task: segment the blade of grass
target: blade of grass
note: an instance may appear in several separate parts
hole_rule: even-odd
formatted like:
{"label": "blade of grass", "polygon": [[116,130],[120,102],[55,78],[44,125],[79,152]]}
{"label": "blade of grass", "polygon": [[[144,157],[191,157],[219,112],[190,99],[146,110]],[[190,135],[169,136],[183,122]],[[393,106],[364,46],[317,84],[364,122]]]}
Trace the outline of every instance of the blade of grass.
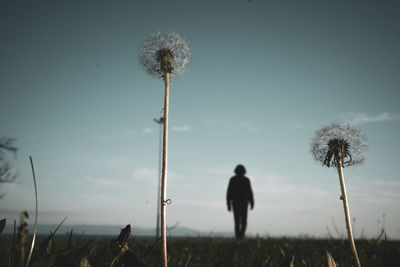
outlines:
{"label": "blade of grass", "polygon": [[14,220],[13,236],[13,240],[11,254],[11,262],[9,266],[14,266],[15,253],[16,247],[15,249],[16,243],[16,220]]}
{"label": "blade of grass", "polygon": [[34,169],[33,161],[31,156],[29,156],[30,161],[31,165],[34,183],[35,195],[35,215],[34,230],[32,242],[28,258],[26,265],[28,267],[30,262],[34,247],[35,243],[37,228],[38,209],[38,205],[37,188],[36,179]]}
{"label": "blade of grass", "polygon": [[67,215],[60,223],[52,234],[55,235],[57,231],[66,220],[68,217]]}
{"label": "blade of grass", "polygon": [[5,227],[6,223],[6,219],[2,219],[1,221],[0,219],[0,235],[2,233]]}
{"label": "blade of grass", "polygon": [[328,267],[337,267],[337,266],[331,254],[327,251],[326,250],[326,254]]}

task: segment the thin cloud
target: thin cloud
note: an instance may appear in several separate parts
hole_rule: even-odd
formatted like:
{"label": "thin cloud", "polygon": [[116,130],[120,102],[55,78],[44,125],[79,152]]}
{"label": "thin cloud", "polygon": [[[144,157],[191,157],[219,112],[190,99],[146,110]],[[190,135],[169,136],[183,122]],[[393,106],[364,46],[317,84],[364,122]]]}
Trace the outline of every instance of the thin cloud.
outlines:
{"label": "thin cloud", "polygon": [[206,122],[205,120],[205,125],[210,127],[218,125],[218,122],[215,120],[207,120]]}
{"label": "thin cloud", "polygon": [[226,166],[224,167],[219,167],[203,168],[201,171],[207,174],[209,174],[221,176],[226,175],[226,176],[233,175],[233,173],[234,167],[230,166]]}
{"label": "thin cloud", "polygon": [[131,129],[128,129],[122,132],[116,133],[111,134],[110,136],[114,138],[126,138],[130,137],[135,134],[135,130]]}
{"label": "thin cloud", "polygon": [[295,123],[290,126],[295,129],[300,129],[304,128],[304,124],[302,123]]}
{"label": "thin cloud", "polygon": [[124,139],[129,138],[135,135],[136,134],[136,130],[132,129],[128,129],[120,130],[112,132],[95,132],[89,129],[82,129],[81,128],[80,133],[86,136],[93,135],[97,137],[110,139],[108,138],[117,139]]}
{"label": "thin cloud", "polygon": [[149,127],[145,128],[142,130],[143,135],[144,134],[152,134],[154,132],[153,128]]}
{"label": "thin cloud", "polygon": [[386,200],[390,200],[390,202],[398,203],[400,199],[400,195],[398,193],[400,190],[400,181],[392,180],[377,180],[372,182],[367,183],[363,186],[363,190],[359,189],[355,189],[355,195],[363,199],[379,203]]}
{"label": "thin cloud", "polygon": [[183,126],[173,126],[172,129],[173,131],[178,132],[187,132],[191,130],[191,127],[189,125],[185,125]]}
{"label": "thin cloud", "polygon": [[343,116],[343,120],[347,123],[355,125],[358,125],[367,123],[380,122],[384,122],[398,120],[400,119],[400,114],[391,114],[387,112],[384,112],[380,114],[373,116],[369,116],[368,114],[364,113],[357,113],[349,112],[344,115]]}
{"label": "thin cloud", "polygon": [[115,180],[111,179],[103,178],[85,177],[84,176],[84,181],[91,184],[95,184],[101,186],[110,186],[115,184]]}
{"label": "thin cloud", "polygon": [[131,129],[127,129],[126,132],[126,134],[131,135],[135,134],[135,130]]}
{"label": "thin cloud", "polygon": [[[157,170],[150,168],[146,167],[143,167],[138,169],[134,170],[132,176],[134,181],[138,182],[153,185],[157,185],[160,174]],[[169,181],[177,179],[180,179],[182,176],[169,170],[167,176]]]}
{"label": "thin cloud", "polygon": [[246,130],[250,132],[258,132],[261,130],[260,129],[252,124],[245,121],[241,122],[226,120],[220,121],[212,120],[208,120],[204,122],[207,127],[220,127],[233,129],[237,129],[241,128]]}
{"label": "thin cloud", "polygon": [[300,198],[306,202],[311,200],[309,199],[315,199],[315,197],[326,198],[336,193],[319,188],[317,185],[309,184],[301,184],[295,183],[293,177],[288,177],[276,174],[258,175],[256,174],[252,177],[250,177],[254,192],[260,199],[265,200],[270,199],[275,199],[274,203],[279,206],[283,204],[277,202],[282,201],[291,206],[294,202],[298,202]]}
{"label": "thin cloud", "polygon": [[157,185],[159,174],[157,170],[146,167],[144,167],[139,169],[138,169],[133,172],[133,176],[134,180],[142,183],[144,182],[148,184],[155,185]]}
{"label": "thin cloud", "polygon": [[241,125],[243,127],[249,131],[252,132],[258,132],[259,130],[258,128],[246,122],[242,122]]}

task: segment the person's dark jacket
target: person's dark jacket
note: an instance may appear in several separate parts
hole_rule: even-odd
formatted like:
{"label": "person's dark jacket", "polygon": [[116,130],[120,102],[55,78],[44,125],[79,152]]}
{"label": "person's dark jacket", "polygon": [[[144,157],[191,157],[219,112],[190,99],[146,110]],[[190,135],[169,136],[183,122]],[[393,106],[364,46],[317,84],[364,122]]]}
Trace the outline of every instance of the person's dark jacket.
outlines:
{"label": "person's dark jacket", "polygon": [[231,205],[236,206],[241,206],[246,205],[247,207],[248,202],[251,206],[252,209],[254,205],[253,193],[251,188],[250,181],[246,176],[236,175],[231,178],[228,186],[227,195],[226,200],[227,198],[227,205],[229,210],[231,209]]}

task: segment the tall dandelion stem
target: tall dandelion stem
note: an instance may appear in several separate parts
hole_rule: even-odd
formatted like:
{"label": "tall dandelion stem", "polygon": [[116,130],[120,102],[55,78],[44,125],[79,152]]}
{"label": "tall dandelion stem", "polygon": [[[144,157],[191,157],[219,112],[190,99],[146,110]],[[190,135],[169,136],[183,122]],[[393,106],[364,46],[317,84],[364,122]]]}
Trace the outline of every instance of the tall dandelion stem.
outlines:
{"label": "tall dandelion stem", "polygon": [[344,180],[343,171],[342,160],[339,152],[339,157],[337,167],[339,178],[341,189],[341,200],[343,201],[343,205],[345,216],[346,225],[348,236],[352,250],[356,263],[358,267],[361,267],[360,261],[358,255],[356,248],[352,231],[351,222],[348,204],[347,197],[346,189]]}
{"label": "tall dandelion stem", "polygon": [[166,229],[166,206],[167,202],[166,197],[167,168],[167,160],[168,138],[168,120],[169,98],[169,74],[168,72],[164,74],[165,95],[164,102],[164,112],[163,135],[163,154],[162,169],[161,192],[161,228],[162,250],[162,254],[163,266],[167,267],[167,252]]}
{"label": "tall dandelion stem", "polygon": [[182,74],[189,60],[190,52],[189,47],[185,41],[176,33],[162,34],[164,33],[158,33],[151,36],[149,39],[145,41],[141,51],[140,60],[143,65],[145,71],[156,78],[163,78],[165,87],[164,107],[163,130],[162,168],[161,177],[161,196],[159,202],[161,205],[161,228],[162,258],[163,266],[167,267],[167,251],[166,228],[166,205],[169,204],[170,200],[166,198],[167,167],[168,135],[169,86],[170,79]]}

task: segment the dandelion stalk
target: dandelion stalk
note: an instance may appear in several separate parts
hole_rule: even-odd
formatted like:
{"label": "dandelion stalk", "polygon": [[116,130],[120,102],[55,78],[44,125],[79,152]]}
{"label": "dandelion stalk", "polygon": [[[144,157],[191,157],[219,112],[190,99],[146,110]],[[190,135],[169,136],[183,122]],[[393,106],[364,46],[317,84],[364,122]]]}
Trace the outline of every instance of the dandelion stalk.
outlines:
{"label": "dandelion stalk", "polygon": [[[337,166],[337,167],[339,178],[341,189],[341,197],[340,197],[343,202],[343,205],[345,216],[346,225],[348,236],[352,250],[354,256],[357,264],[357,266],[361,267],[361,266],[356,248],[352,231],[349,208],[348,206],[347,195],[344,179],[343,172],[342,160],[340,158]],[[340,153],[339,156],[340,157]]]}
{"label": "dandelion stalk", "polygon": [[161,174],[162,154],[163,134],[163,128],[162,126],[164,122],[164,118],[162,116],[159,120],[155,119],[154,120],[156,123],[160,124],[160,134],[159,155],[158,174],[158,179],[157,198],[157,209],[156,228],[156,232],[155,237],[156,235],[156,241],[160,240],[159,239],[160,233],[160,213],[161,195],[160,197],[161,191]]}
{"label": "dandelion stalk", "polygon": [[162,167],[161,190],[161,236],[162,240],[163,260],[164,266],[167,266],[167,254],[166,231],[166,193],[167,171],[167,161],[168,153],[167,155],[168,147],[168,121],[169,99],[169,74],[167,71],[164,78],[165,91],[164,106],[164,116],[163,139],[163,156]]}
{"label": "dandelion stalk", "polygon": [[355,244],[351,226],[351,222],[346,189],[344,180],[343,171],[344,166],[352,166],[363,162],[364,160],[363,154],[366,146],[363,138],[358,130],[346,125],[331,124],[331,125],[322,128],[317,134],[312,143],[312,153],[315,159],[322,162],[322,164],[328,167],[333,166],[337,167],[341,191],[341,196],[340,198],[343,202],[343,206],[345,215],[345,219],[348,236],[357,267],[361,267],[360,261],[358,255]]}
{"label": "dandelion stalk", "polygon": [[167,173],[168,143],[168,121],[170,80],[174,77],[183,73],[189,58],[189,48],[185,41],[177,34],[173,33],[169,34],[159,34],[152,35],[149,39],[145,41],[144,45],[141,51],[140,60],[145,70],[154,77],[163,79],[165,92],[164,98],[163,137],[162,171],[161,182],[161,197],[160,201],[161,207],[161,222],[162,258],[163,266],[167,267],[168,258],[167,255],[166,218],[166,205],[171,201],[166,199]]}

